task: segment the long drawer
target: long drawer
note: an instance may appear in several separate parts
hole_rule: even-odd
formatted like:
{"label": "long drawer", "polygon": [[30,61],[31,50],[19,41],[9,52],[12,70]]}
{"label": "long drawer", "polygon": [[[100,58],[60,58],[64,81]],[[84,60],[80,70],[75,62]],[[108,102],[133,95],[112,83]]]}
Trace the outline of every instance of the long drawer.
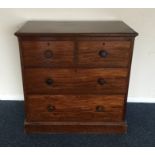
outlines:
{"label": "long drawer", "polygon": [[35,68],[37,69],[31,68],[28,69],[25,69],[24,76],[25,85],[26,91],[29,94],[82,94],[114,94],[124,94],[126,93],[127,83],[127,69],[123,68],[112,69],[108,68],[104,69],[99,68],[97,69],[56,69]]}
{"label": "long drawer", "polygon": [[104,121],[122,121],[123,116],[124,96],[120,95],[113,95],[109,96],[99,95],[50,95],[43,95],[41,96],[37,95],[33,95],[31,96],[27,96],[26,101],[27,101],[26,108],[27,111],[26,115],[26,119],[27,121],[36,122],[41,121],[39,122],[58,121],[81,121],[79,122],[87,121],[91,122],[93,121],[97,122]]}

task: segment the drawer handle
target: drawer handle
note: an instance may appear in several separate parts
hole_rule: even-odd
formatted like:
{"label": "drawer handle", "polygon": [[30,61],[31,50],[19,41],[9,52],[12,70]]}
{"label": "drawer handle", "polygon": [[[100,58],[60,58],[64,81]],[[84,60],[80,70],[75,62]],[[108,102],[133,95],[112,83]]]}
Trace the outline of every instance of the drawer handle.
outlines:
{"label": "drawer handle", "polygon": [[104,111],[104,107],[102,106],[96,106],[96,112],[103,112]]}
{"label": "drawer handle", "polygon": [[52,85],[54,81],[50,78],[47,78],[49,79],[45,79],[47,80],[45,81],[47,85]]}
{"label": "drawer handle", "polygon": [[52,50],[46,50],[44,53],[45,58],[52,58],[53,57],[53,53]]}
{"label": "drawer handle", "polygon": [[100,78],[97,80],[98,84],[103,85],[106,83],[105,79],[101,78]]}
{"label": "drawer handle", "polygon": [[55,110],[55,106],[49,105],[47,108],[48,112],[53,112]]}
{"label": "drawer handle", "polygon": [[99,52],[99,56],[102,58],[106,58],[108,56],[108,52],[104,50],[100,50]]}

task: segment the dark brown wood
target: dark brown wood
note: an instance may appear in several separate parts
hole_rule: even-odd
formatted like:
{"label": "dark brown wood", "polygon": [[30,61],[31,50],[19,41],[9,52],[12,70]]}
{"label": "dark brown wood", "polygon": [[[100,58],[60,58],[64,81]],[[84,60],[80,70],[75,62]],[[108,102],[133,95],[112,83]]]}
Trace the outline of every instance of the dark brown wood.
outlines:
{"label": "dark brown wood", "polygon": [[23,56],[24,66],[28,67],[31,66],[31,67],[35,66],[39,67],[46,66],[53,66],[57,65],[68,66],[73,65],[73,58],[74,42],[72,41],[23,41],[22,44]]}
{"label": "dark brown wood", "polygon": [[120,21],[116,21],[72,22],[45,22],[33,21],[25,24],[19,31],[15,33],[18,37],[20,50],[25,104],[25,131],[28,133],[41,133],[39,132],[58,133],[74,132],[83,133],[123,133],[127,132],[127,125],[125,120],[126,110],[126,105],[128,90],[130,70],[133,50],[134,38],[138,34],[124,23]]}
{"label": "dark brown wood", "polygon": [[129,89],[129,84],[130,76],[131,68],[132,58],[134,46],[134,42],[135,38],[132,38],[131,42],[130,51],[129,63],[128,67],[129,65],[128,70],[128,75],[126,81],[127,79],[127,85],[128,83],[126,93],[125,95],[124,106],[123,108],[124,110],[123,116],[124,115],[123,117],[125,121],[126,118],[127,104],[128,91]]}
{"label": "dark brown wood", "polygon": [[[112,67],[128,67],[129,62],[130,48],[130,41],[106,41],[102,40],[104,41],[83,41],[79,42],[79,52],[78,59],[79,65],[85,66],[89,65],[93,66]],[[103,55],[102,53],[104,53],[104,57]]]}
{"label": "dark brown wood", "polygon": [[104,133],[108,134],[115,133],[119,134],[126,133],[127,131],[127,126],[126,122],[111,122],[107,123],[105,122],[87,122],[89,123],[83,122],[85,123],[79,122],[81,123],[73,122],[52,122],[48,123],[40,122],[25,122],[25,132],[28,133],[92,133],[103,134]]}
{"label": "dark brown wood", "polygon": [[40,36],[76,36],[78,33],[78,35],[87,36],[136,36],[137,34],[137,32],[136,32],[123,22],[121,21],[72,21],[74,22],[68,21],[30,21],[26,23],[25,23],[23,27],[17,32],[16,33],[17,36],[35,36],[33,35]]}
{"label": "dark brown wood", "polygon": [[[124,94],[126,90],[127,86],[126,78],[127,76],[127,72],[128,70],[124,68],[118,69],[120,68],[114,69],[83,69],[50,69],[38,68],[32,69],[28,68],[30,69],[25,69],[25,76],[26,90],[28,94],[82,94]],[[105,83],[104,84],[100,84],[99,82],[100,78],[104,79]],[[49,82],[52,84],[47,84],[49,79]]]}
{"label": "dark brown wood", "polygon": [[[27,96],[27,112],[26,119],[29,123],[29,121],[38,122],[36,121],[44,122],[59,121],[57,122],[64,121],[75,121],[79,122],[90,121],[92,122],[101,121],[111,122],[122,121],[123,115],[123,110],[122,110],[124,102],[124,96],[122,95],[105,96],[95,95],[50,95],[52,96],[46,95],[40,95],[42,96],[36,95]],[[102,107],[102,111],[97,109]]]}
{"label": "dark brown wood", "polygon": [[34,36],[36,35],[32,36],[18,36],[18,38],[22,38],[22,41],[131,41],[133,37],[131,36],[126,36],[128,37],[124,36],[107,36],[109,37],[99,36],[100,37],[96,36],[81,36],[77,34],[76,36],[60,36],[62,37],[58,36]]}
{"label": "dark brown wood", "polygon": [[87,51],[95,50],[99,50],[103,49],[108,50],[128,50],[130,47],[130,41],[123,41],[125,40],[121,41],[115,40],[116,41],[109,40],[111,39],[110,37],[108,42],[107,39],[105,42],[104,39],[99,41],[89,41],[91,40],[85,41],[80,41],[78,42],[79,48],[79,50],[89,50]]}

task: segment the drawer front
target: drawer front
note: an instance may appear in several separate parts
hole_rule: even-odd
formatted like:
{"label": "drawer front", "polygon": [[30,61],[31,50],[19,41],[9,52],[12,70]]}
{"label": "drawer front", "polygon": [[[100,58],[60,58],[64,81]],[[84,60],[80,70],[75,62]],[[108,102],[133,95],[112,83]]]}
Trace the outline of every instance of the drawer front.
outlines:
{"label": "drawer front", "polygon": [[127,83],[126,76],[127,78],[127,69],[123,68],[117,69],[68,69],[56,69],[52,68],[54,69],[25,69],[25,77],[24,75],[25,82],[26,92],[30,94],[38,94],[36,93],[43,94],[82,94],[80,93],[86,94],[90,94],[88,93],[95,94],[122,94],[126,93]]}
{"label": "drawer front", "polygon": [[111,96],[107,96],[101,95],[103,96],[95,95],[66,95],[68,96],[61,95],[57,95],[49,96],[47,95],[43,96],[35,95],[33,96],[27,96],[26,105],[27,110],[26,119],[28,121],[46,121],[44,122],[53,121],[81,121],[79,122],[86,121],[117,121],[121,121],[123,117],[124,96],[118,95]]}
{"label": "drawer front", "polygon": [[70,41],[23,41],[21,47],[22,45],[22,52],[24,64],[24,66],[45,66],[68,66],[73,65],[74,42]]}
{"label": "drawer front", "polygon": [[78,44],[78,61],[79,65],[84,66],[94,66],[111,67],[126,67],[129,65],[130,49],[130,41],[79,41]]}

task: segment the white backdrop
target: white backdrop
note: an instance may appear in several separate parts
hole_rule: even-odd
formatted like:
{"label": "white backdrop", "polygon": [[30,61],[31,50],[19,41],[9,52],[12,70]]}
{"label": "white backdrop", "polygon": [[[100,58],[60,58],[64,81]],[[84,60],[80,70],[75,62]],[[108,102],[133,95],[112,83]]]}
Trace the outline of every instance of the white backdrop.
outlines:
{"label": "white backdrop", "polygon": [[29,20],[122,20],[138,32],[139,34],[135,41],[135,45],[132,64],[131,77],[129,88],[129,94],[128,101],[145,102],[155,102],[155,19],[155,9],[0,9],[0,72],[0,100],[23,100],[23,95],[20,64],[18,44],[17,39],[14,35],[14,32],[25,22]]}

